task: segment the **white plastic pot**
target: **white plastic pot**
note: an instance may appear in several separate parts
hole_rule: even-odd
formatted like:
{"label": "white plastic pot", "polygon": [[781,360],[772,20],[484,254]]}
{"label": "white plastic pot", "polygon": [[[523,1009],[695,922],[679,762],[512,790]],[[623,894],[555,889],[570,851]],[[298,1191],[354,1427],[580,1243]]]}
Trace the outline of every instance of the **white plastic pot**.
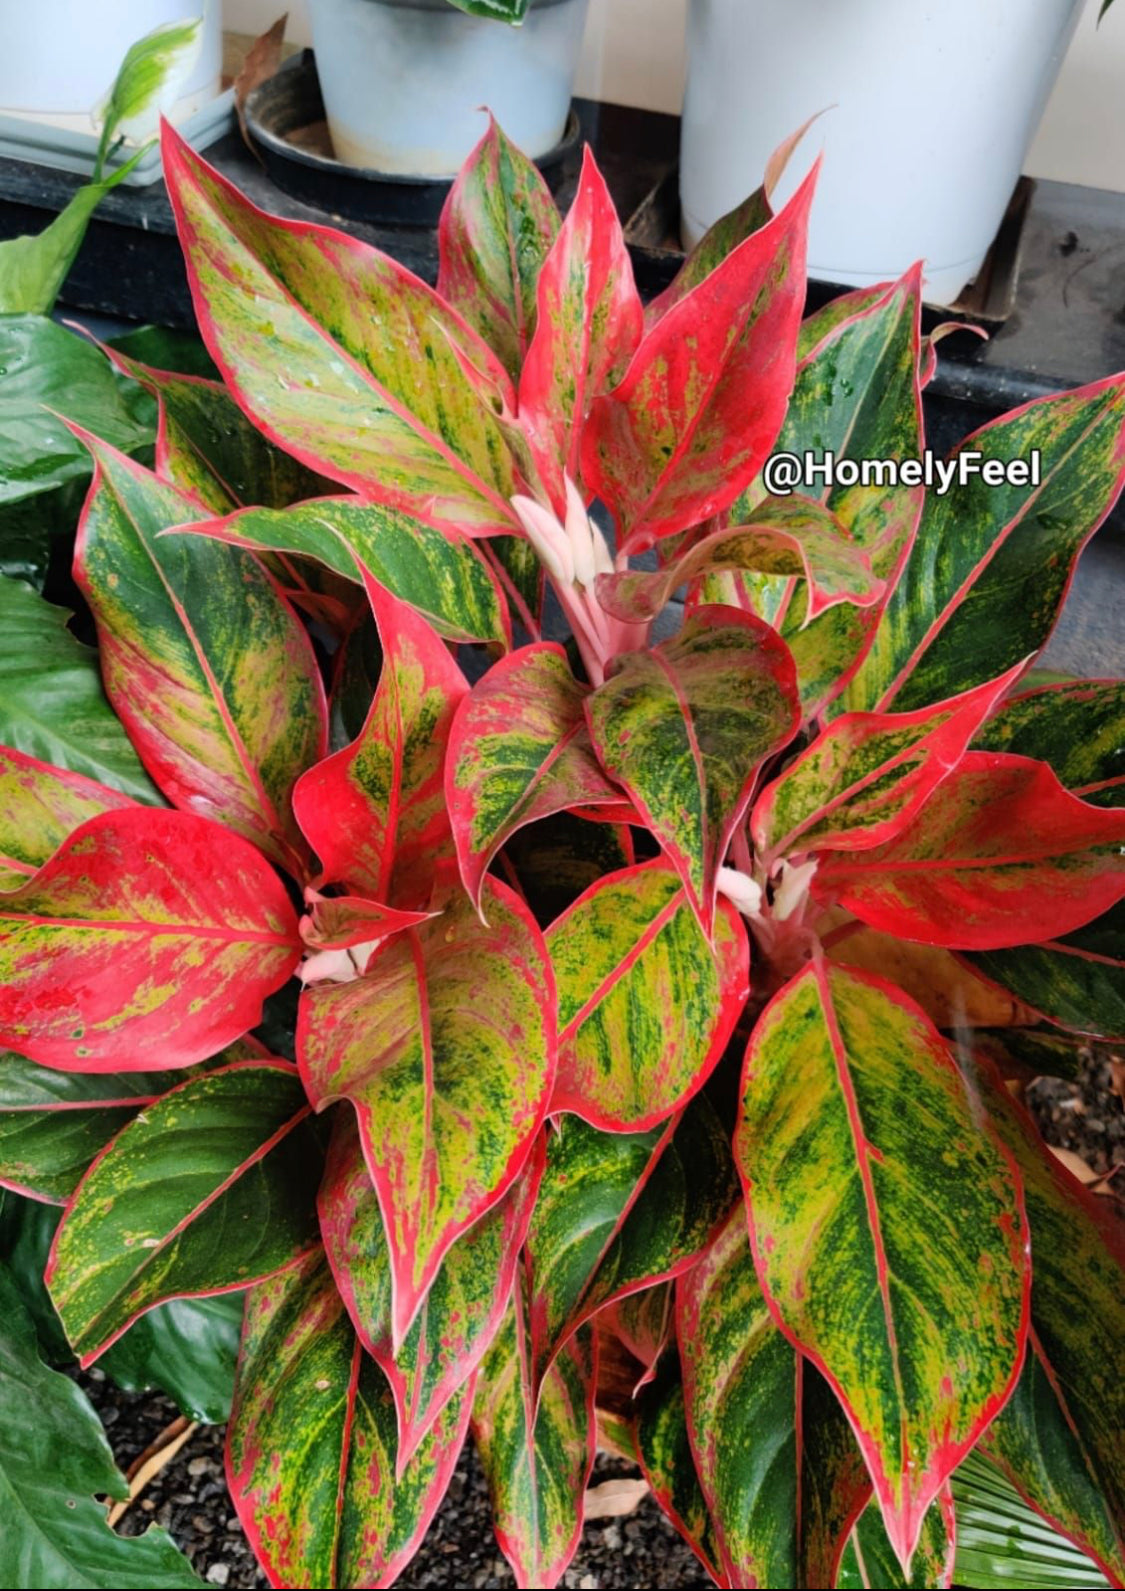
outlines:
{"label": "white plastic pot", "polygon": [[951,303],[977,272],[999,225],[1083,7],[1084,0],[689,0],[687,77],[681,151],[681,201],[685,241],[690,243],[759,184],[771,151],[814,112],[826,111],[796,153],[776,197],[786,200],[821,145],[825,160],[810,222],[809,274],[830,281],[863,286],[898,276],[919,257],[926,261],[926,295],[932,302]]}
{"label": "white plastic pot", "polygon": [[222,48],[222,0],[59,0],[0,0],[0,112],[48,119],[57,124],[88,131],[90,113],[108,91],[129,45],[156,27],[195,15],[205,15],[200,58],[173,111],[178,120],[218,94],[221,86]]}
{"label": "white plastic pot", "polygon": [[330,130],[338,158],[346,163],[390,173],[430,176],[453,176],[483,132],[482,105],[492,111],[506,134],[534,159],[550,151],[564,132],[589,0],[534,0],[523,24],[518,27],[461,13],[445,0],[310,0],[310,19],[317,65]]}

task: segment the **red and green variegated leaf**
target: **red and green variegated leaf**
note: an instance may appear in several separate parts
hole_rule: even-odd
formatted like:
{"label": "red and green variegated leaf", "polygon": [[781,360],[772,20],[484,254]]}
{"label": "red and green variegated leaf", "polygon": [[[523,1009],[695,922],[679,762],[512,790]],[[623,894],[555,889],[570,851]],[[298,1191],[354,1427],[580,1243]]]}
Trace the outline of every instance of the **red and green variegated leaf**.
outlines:
{"label": "red and green variegated leaf", "polygon": [[630,552],[696,524],[727,507],[760,470],[776,440],[794,382],[796,338],[805,291],[805,238],[816,173],[812,172],[782,213],[742,243],[712,272],[647,331],[616,390],[595,399],[582,440],[581,461],[584,484],[611,508],[621,540]]}
{"label": "red and green variegated leaf", "polygon": [[1048,763],[1066,788],[1097,807],[1125,806],[1125,681],[1069,681],[1032,690],[1003,704],[976,736],[977,748],[1026,756]]}
{"label": "red and green variegated leaf", "polygon": [[62,1072],[36,1064],[12,1052],[0,1051],[0,1186],[41,1201],[62,1204],[70,1197],[86,1169],[106,1143],[140,1110],[183,1079],[180,1072],[93,1074]]}
{"label": "red and green variegated leaf", "polygon": [[788,137],[774,150],[767,162],[762,184],[741,203],[715,221],[691,251],[668,287],[646,307],[646,324],[653,324],[720,265],[737,246],[772,219],[774,212],[771,202],[773,191],[784,173],[794,150],[816,117],[814,116]]}
{"label": "red and green variegated leaf", "polygon": [[1026,1345],[1030,1272],[1021,1186],[1014,1161],[985,1123],[939,1034],[919,1008],[881,979],[826,964],[818,958],[787,984],[766,1008],[748,1047],[735,1152],[746,1186],[754,1255],[763,1291],[780,1329],[832,1382],[860,1442],[894,1551],[907,1568],[927,1509],[1012,1391]]}
{"label": "red and green variegated leaf", "polygon": [[83,433],[95,461],[95,480],[81,518],[73,573],[95,616],[105,691],[150,774],[174,806],[212,816],[255,842],[289,870],[302,870],[304,850],[289,804],[293,782],[325,750],[327,713],[322,683],[311,641],[292,610],[254,559],[243,551],[201,538],[161,537],[161,531],[198,516],[198,503],[130,460]]}
{"label": "red and green variegated leaf", "polygon": [[868,607],[882,596],[883,583],[874,577],[868,557],[826,507],[802,497],[769,500],[743,524],[716,531],[691,545],[683,555],[658,570],[599,575],[597,595],[604,610],[627,622],[643,622],[656,617],[679,587],[716,571],[735,569],[809,581],[809,619],[841,601]]}
{"label": "red and green variegated leaf", "polygon": [[798,357],[803,362],[844,322],[864,313],[887,296],[887,283],[881,283],[868,287],[858,288],[836,297],[803,319],[798,339]]}
{"label": "red and green variegated leaf", "polygon": [[996,676],[1044,645],[1054,625],[1081,549],[1113,505],[1125,479],[1125,376],[1117,376],[1074,391],[1037,400],[979,430],[956,450],[979,452],[984,460],[1006,461],[1040,456],[1042,485],[986,485],[979,476],[940,495],[931,493],[914,548],[888,603],[871,647],[845,698],[848,709],[915,709]]}
{"label": "red and green variegated leaf", "polygon": [[[365,945],[386,935],[412,927],[427,920],[432,914],[425,911],[409,911],[392,908],[362,896],[337,895],[329,897],[309,887],[304,894],[308,913],[300,922],[302,938],[306,945],[319,950],[339,950]],[[308,968],[302,968],[302,973],[307,974]]]}
{"label": "red and green variegated leaf", "polygon": [[956,770],[941,784],[912,822],[888,843],[860,852],[824,853],[812,886],[819,898],[839,902],[872,927],[907,938],[964,950],[992,950],[1071,934],[1125,897],[1125,813],[1092,807],[1066,791],[1048,765],[1005,753],[967,752]]}
{"label": "red and green variegated leaf", "polygon": [[394,509],[346,498],[323,498],[281,510],[249,509],[218,519],[182,526],[178,530],[239,546],[257,553],[295,554],[313,560],[344,579],[361,583],[367,575],[427,619],[438,633],[450,641],[495,641],[506,647],[510,642],[510,621],[492,569],[479,548],[452,527],[436,529]]}
{"label": "red and green variegated leaf", "polygon": [[870,1503],[857,1521],[846,1544],[835,1584],[842,1591],[864,1591],[868,1588],[901,1588],[906,1591],[916,1587],[922,1591],[953,1586],[956,1549],[956,1525],[952,1495],[947,1487],[927,1512],[909,1574],[904,1573],[890,1545],[877,1504]]}
{"label": "red and green variegated leaf", "polygon": [[444,856],[452,854],[452,839],[443,783],[445,754],[455,710],[469,688],[443,641],[420,616],[368,578],[367,591],[380,636],[383,664],[374,700],[358,739],[304,774],[293,792],[293,807],[305,836],[319,857],[323,878],[409,910],[424,910],[431,896],[435,869]]}
{"label": "red and green variegated leaf", "polygon": [[99,813],[134,806],[133,800],[85,776],[59,769],[11,748],[0,746],[0,891],[16,888],[37,871],[80,824]]}
{"label": "red and green variegated leaf", "polygon": [[462,880],[474,902],[479,901],[484,876],[501,846],[520,827],[576,806],[619,803],[622,792],[609,781],[594,754],[583,710],[588,690],[574,680],[563,648],[544,641],[515,652],[490,669],[458,707],[452,728],[446,765],[445,791]]}
{"label": "red and green variegated leaf", "polygon": [[766,863],[778,855],[815,850],[866,850],[895,838],[913,820],[942,781],[956,768],[980,725],[1020,671],[1018,666],[1006,675],[951,700],[907,714],[853,713],[835,719],[757,800],[751,819],[752,838]]}
{"label": "red and green variegated leaf", "polygon": [[665,1354],[656,1378],[640,1394],[634,1419],[634,1438],[638,1462],[660,1508],[693,1551],[716,1585],[726,1586],[717,1537],[695,1466],[688,1432],[680,1363],[675,1353]]}
{"label": "red and green variegated leaf", "polygon": [[460,892],[447,898],[444,913],[381,944],[362,977],[348,984],[310,986],[302,995],[297,1034],[298,1058],[310,1097],[318,1110],[344,1097],[356,1107],[364,1152],[378,1194],[391,1253],[393,1284],[392,1345],[399,1348],[451,1244],[504,1196],[527,1160],[544,1117],[556,1066],[556,998],[547,947],[527,908],[507,887],[489,880],[484,897],[487,926]]}
{"label": "red and green variegated leaf", "polygon": [[318,1201],[321,1231],[336,1283],[363,1347],[376,1359],[392,1388],[397,1414],[399,1472],[403,1468],[442,1409],[476,1370],[503,1320],[543,1167],[542,1139],[538,1141],[523,1172],[508,1194],[450,1248],[397,1355],[391,1343],[391,1264],[380,1210],[353,1116],[338,1117]]}
{"label": "red and green variegated leaf", "polygon": [[1118,1369],[1125,1324],[1125,1244],[1117,1215],[1094,1197],[1048,1152],[1028,1114],[1013,1100],[993,1068],[976,1052],[961,1051],[962,1065],[980,1076],[981,1092],[995,1128],[1015,1156],[1023,1179],[1035,1267],[1029,1352],[1017,1391],[984,1435],[984,1446],[1028,1502],[1099,1562],[1114,1585],[1125,1585],[1125,1463],[1120,1434],[1125,1425],[1125,1385]]}
{"label": "red and green variegated leaf", "polygon": [[546,937],[558,987],[559,1065],[551,1109],[572,1112],[608,1131],[643,1130],[668,1117],[702,1087],[724,1050],[749,993],[749,944],[743,921],[725,898],[718,905],[711,942],[702,931],[679,876],[662,858],[600,878],[552,924]]}
{"label": "red and green variegated leaf", "polygon": [[620,1341],[644,1369],[634,1388],[634,1396],[654,1378],[662,1357],[674,1333],[674,1282],[668,1280],[644,1285],[638,1291],[626,1294],[600,1310],[599,1326],[604,1325]]}
{"label": "red and green variegated leaf", "polygon": [[389,1587],[412,1558],[447,1489],[466,1435],[471,1391],[455,1397],[439,1417],[409,1463],[396,1478],[395,1410],[390,1390],[379,1368],[363,1353],[322,1253],[317,1252],[301,1265],[259,1285],[248,1294],[232,1415],[227,1434],[227,1467],[231,1496],[243,1527],[272,1585],[298,1588]]}
{"label": "red and green variegated leaf", "polygon": [[719,1560],[727,1584],[737,1586],[829,1587],[846,1532],[871,1493],[871,1484],[847,1422],[824,1379],[794,1349],[774,1324],[754,1270],[743,1207],[740,1202],[699,1263],[677,1282],[677,1329],[682,1367],[685,1417],[699,1482],[713,1523]]}
{"label": "red and green variegated leaf", "polygon": [[489,1489],[497,1541],[514,1572],[518,1586],[551,1589],[559,1583],[574,1554],[582,1528],[584,1493],[595,1455],[596,1346],[592,1332],[586,1327],[569,1342],[548,1371],[536,1401],[530,1365],[526,1312],[518,1275],[512,1302],[478,1375],[472,1418],[473,1435]]}
{"label": "red and green variegated leaf", "polygon": [[438,228],[439,268],[437,294],[466,320],[500,358],[513,379],[517,378],[535,328],[537,279],[560,226],[559,212],[538,169],[505,135],[490,115],[489,128],[465,162],[445,201]]}
{"label": "red and green variegated leaf", "polygon": [[[821,458],[831,450],[838,460],[916,459],[922,448],[921,394],[918,375],[920,339],[920,270],[914,267],[897,283],[857,302],[803,353],[777,449]],[[737,577],[752,608],[780,628],[794,654],[806,716],[810,716],[840,692],[859,664],[874,634],[882,604],[864,608],[842,603],[809,621],[803,583],[743,574]],[[873,573],[891,589],[915,536],[925,494],[922,487],[861,486],[826,488],[818,495],[869,558]],[[762,502],[761,488],[752,488],[730,511],[738,519]]]}
{"label": "red and green variegated leaf", "polygon": [[1125,904],[1120,904],[1075,932],[1047,942],[975,954],[967,957],[972,967],[1014,995],[1052,1023],[1074,1032],[1114,1038],[1125,1038]]}
{"label": "red and green variegated leaf", "polygon": [[580,446],[586,418],[595,400],[620,382],[641,341],[644,314],[615,206],[588,145],[576,195],[538,277],[536,326],[519,381],[519,415],[539,469],[558,510],[564,510],[563,472],[577,483],[581,474]]}
{"label": "red and green variegated leaf", "polygon": [[291,1264],[317,1242],[315,1197],[322,1161],[296,1067],[274,1060],[239,1062],[186,1081],[151,1104],[112,1139],[85,1174],[68,1203],[54,1240],[45,1278],[68,1338],[84,1367],[91,1362],[143,1312],[172,1298],[206,1295],[243,1287]]}
{"label": "red and green variegated leaf", "polygon": [[196,155],[167,123],[163,138],[164,171],[184,251],[199,329],[231,392],[263,433],[310,468],[332,477],[369,499],[415,513],[433,525],[453,524],[476,534],[502,533],[518,527],[507,500],[518,489],[513,460],[489,398],[492,392],[511,398],[510,381],[494,355],[463,319],[405,267],[349,235],[317,225],[268,217]]}
{"label": "red and green variegated leaf", "polygon": [[154,369],[108,346],[104,352],[117,367],[145,388],[157,401],[159,413],[154,466],[162,479],[194,495],[208,508],[221,516],[240,506],[259,505],[276,509],[332,490],[332,481],[302,466],[297,460],[272,444],[252,425],[220,382],[197,376]]}
{"label": "red and green variegated leaf", "polygon": [[45,1065],[73,1071],[136,1071],[184,1066],[208,1058],[259,1022],[263,1000],[287,980],[301,955],[298,925],[284,886],[259,852],[244,839],[192,814],[149,808],[128,808],[87,819],[34,877],[0,897],[0,1043]]}
{"label": "red and green variegated leaf", "polygon": [[[964,957],[938,946],[917,943],[871,929],[850,916],[841,926],[823,932],[822,942],[829,960],[875,974],[889,981],[918,1004],[938,1029],[1002,1027],[1036,1023],[1036,1013],[967,967]],[[826,921],[841,914],[833,912]]]}
{"label": "red and green variegated leaf", "polygon": [[527,1237],[530,1300],[530,1355],[537,1386],[557,1353],[578,1327],[608,1305],[656,1281],[671,1278],[691,1264],[739,1194],[728,1138],[706,1096],[699,1097],[664,1129],[632,1134],[599,1132],[578,1119],[563,1117],[549,1140],[546,1170]]}
{"label": "red and green variegated leaf", "polygon": [[690,904],[708,933],[714,916],[716,876],[763,761],[786,745],[798,726],[800,714],[792,656],[773,630],[755,616],[724,607],[702,607],[689,615],[678,635],[647,652],[626,653],[606,682],[588,697],[585,706],[595,750],[609,774],[621,784],[683,880]]}

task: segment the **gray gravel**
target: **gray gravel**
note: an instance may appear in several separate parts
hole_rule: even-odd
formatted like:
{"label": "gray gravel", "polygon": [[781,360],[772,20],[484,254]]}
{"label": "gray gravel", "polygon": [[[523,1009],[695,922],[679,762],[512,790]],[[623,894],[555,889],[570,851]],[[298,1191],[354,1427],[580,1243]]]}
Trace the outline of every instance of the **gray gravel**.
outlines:
{"label": "gray gravel", "polygon": [[[207,1583],[232,1589],[266,1587],[268,1582],[258,1570],[229,1501],[224,1480],[222,1427],[201,1427],[127,1514],[120,1528],[134,1534],[154,1520],[169,1529]],[[577,1555],[563,1582],[566,1587],[704,1588],[710,1584],[695,1559],[649,1497],[630,1517],[588,1523]],[[442,1506],[414,1562],[397,1583],[403,1587],[510,1587],[515,1581],[492,1536],[485,1483],[474,1453],[467,1447]],[[1078,1082],[1041,1079],[1028,1090],[1028,1101],[1048,1141],[1077,1151],[1099,1173],[1125,1163],[1125,1109],[1112,1087],[1114,1052],[1101,1047],[1086,1056]],[[124,1394],[96,1373],[81,1378],[103,1419],[120,1465],[124,1468],[177,1416],[174,1406],[163,1396]],[[637,1473],[630,1466],[601,1455],[594,1478]]]}

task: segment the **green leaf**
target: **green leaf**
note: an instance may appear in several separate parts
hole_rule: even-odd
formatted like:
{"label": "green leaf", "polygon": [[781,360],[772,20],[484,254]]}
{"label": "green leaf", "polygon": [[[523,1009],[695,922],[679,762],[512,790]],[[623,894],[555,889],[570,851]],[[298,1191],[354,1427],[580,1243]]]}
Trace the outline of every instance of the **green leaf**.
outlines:
{"label": "green leaf", "polygon": [[1050,1021],[1073,1032],[1113,1038],[1125,1037],[1125,903],[1120,903],[1094,921],[1072,933],[1046,943],[970,954],[965,959],[978,971],[1012,993]]}
{"label": "green leaf", "polygon": [[302,1079],[317,1111],[346,1098],[357,1110],[364,1152],[383,1212],[394,1273],[393,1347],[401,1345],[447,1252],[505,1194],[528,1159],[545,1114],[556,1063],[554,983],[544,942],[526,907],[509,888],[490,880],[485,897],[486,925],[460,890],[432,904],[438,916],[382,941],[360,978],[346,984],[310,984],[302,994],[297,1040]]}
{"label": "green leaf", "polygon": [[717,1585],[722,1583],[721,1557],[715,1530],[697,1474],[688,1432],[682,1377],[678,1357],[671,1353],[665,1355],[655,1378],[640,1394],[635,1419],[635,1438],[639,1463],[657,1502]]}
{"label": "green leaf", "polygon": [[207,380],[218,380],[218,372],[197,332],[179,330],[155,324],[145,324],[108,339],[108,348],[157,372],[174,372]]}
{"label": "green leaf", "polygon": [[[456,8],[470,15],[516,24],[521,23],[526,15],[531,0],[449,0]],[[1106,0],[1107,5],[1112,0]]]}
{"label": "green leaf", "polygon": [[443,210],[438,232],[439,254],[438,295],[456,309],[501,359],[512,378],[517,378],[534,330],[536,311],[536,288],[541,268],[560,225],[558,210],[537,167],[505,135],[491,116],[488,129],[456,177]]}
{"label": "green leaf", "polygon": [[442,1413],[403,1472],[396,1477],[395,1411],[391,1393],[379,1368],[362,1352],[321,1251],[248,1293],[234,1408],[228,1429],[227,1456],[231,1496],[246,1534],[274,1584],[295,1588],[389,1586],[410,1561],[445,1492],[462,1447],[468,1420],[470,1393],[456,1396]]}
{"label": "green leaf", "polygon": [[1034,689],[1004,703],[977,735],[975,745],[982,749],[1007,752],[1047,762],[1065,787],[1098,807],[1125,806],[1125,681],[1073,681]]}
{"label": "green leaf", "polygon": [[699,1480],[713,1521],[717,1550],[728,1584],[788,1587],[830,1586],[844,1533],[869,1494],[871,1485],[842,1409],[812,1363],[796,1353],[774,1323],[756,1275],[741,1201],[699,1262],[677,1282],[677,1328],[682,1364],[685,1414]]}
{"label": "green leaf", "polygon": [[135,41],[126,52],[99,117],[103,124],[99,164],[104,152],[118,136],[138,143],[151,138],[157,133],[160,114],[170,110],[180,92],[181,87],[193,70],[202,45],[203,17],[198,16],[162,24]]}
{"label": "green leaf", "polygon": [[995,1466],[978,1451],[969,1455],[952,1478],[956,1518],[955,1584],[985,1591],[1005,1591],[1014,1586],[1023,1591],[1083,1591],[1083,1587],[1102,1588],[1110,1584],[1084,1553],[1050,1527],[1020,1496]]}
{"label": "green leaf", "polygon": [[574,1336],[550,1366],[536,1402],[529,1353],[526,1305],[519,1279],[504,1323],[481,1366],[472,1411],[473,1436],[489,1489],[497,1541],[514,1572],[518,1586],[551,1589],[560,1581],[575,1552],[581,1532],[585,1489],[595,1455],[594,1397],[596,1380],[596,1345],[588,1327]]}
{"label": "green leaf", "polygon": [[735,1154],[746,1185],[755,1258],[764,1291],[785,1335],[831,1378],[857,1434],[895,1554],[908,1567],[929,1505],[1011,1393],[1026,1345],[1029,1265],[1017,1170],[970,1097],[941,1037],[917,1007],[881,980],[816,960],[790,981],[768,1006],[748,1046]]}
{"label": "green leaf", "polygon": [[289,802],[296,778],[323,755],[326,739],[326,705],[316,657],[306,632],[254,559],[243,551],[197,537],[162,537],[159,532],[198,516],[197,502],[87,434],[83,437],[96,462],[96,482],[83,514],[75,560],[75,576],[93,611],[98,631],[102,672],[109,699],[157,782],[176,806],[207,813],[263,848],[277,863],[300,876],[307,854]]}
{"label": "green leaf", "polygon": [[1042,647],[1056,622],[1079,552],[1117,499],[1125,473],[1122,433],[1125,414],[1125,377],[1114,377],[1077,390],[1040,399],[984,427],[959,447],[1004,462],[1041,455],[1041,486],[987,485],[979,476],[940,495],[931,492],[913,550],[888,603],[868,655],[846,692],[847,708],[905,711],[939,701],[1000,674]]}
{"label": "green leaf", "polygon": [[27,585],[0,576],[0,743],[58,767],[92,778],[140,802],[159,803],[161,798],[145,772],[128,737],[105,698],[95,652],[77,642],[67,628],[70,611],[47,604]]}
{"label": "green leaf", "polygon": [[294,505],[286,510],[249,509],[222,520],[199,523],[188,527],[195,533],[259,552],[293,553],[316,560],[345,579],[361,583],[363,571],[426,618],[439,634],[451,641],[494,640],[506,645],[511,640],[509,623],[493,573],[477,548],[454,528],[436,529],[395,510],[355,499],[335,498]]}
{"label": "green leaf", "polygon": [[689,1267],[739,1194],[727,1135],[706,1096],[699,1096],[667,1127],[634,1134],[600,1132],[576,1118],[563,1116],[548,1141],[547,1164],[526,1242],[530,1277],[530,1354],[536,1387],[563,1343],[598,1311],[656,1281],[672,1277]]}
{"label": "green leaf", "polygon": [[585,891],[602,877],[634,862],[631,830],[623,825],[589,821],[572,813],[562,812],[515,832],[504,849],[514,868],[521,888],[541,926],[547,927]]}
{"label": "green leaf", "polygon": [[322,1162],[296,1070],[282,1062],[240,1062],[191,1080],[163,1096],[123,1129],[80,1182],[58,1231],[46,1280],[69,1340],[83,1365],[89,1364],[144,1311],[170,1298],[214,1293],[242,1287],[290,1264],[316,1240],[314,1197]]}
{"label": "green leaf", "polygon": [[511,533],[519,528],[509,500],[517,489],[514,462],[498,417],[497,403],[512,408],[510,380],[496,357],[455,311],[405,267],[358,240],[330,229],[267,217],[200,159],[169,125],[163,143],[164,171],[186,257],[200,329],[231,391],[263,431],[311,468],[330,475],[372,500],[415,514],[438,528],[452,525],[474,535]]}
{"label": "green leaf", "polygon": [[726,607],[702,607],[689,614],[679,634],[650,651],[629,653],[617,661],[615,672],[585,702],[594,748],[608,773],[622,785],[683,880],[688,898],[706,933],[711,931],[715,907],[715,880],[762,763],[791,739],[800,718],[792,656],[772,629],[754,616]]}
{"label": "green leaf", "polygon": [[559,991],[559,1064],[551,1111],[571,1111],[606,1131],[638,1130],[656,1125],[698,1092],[719,1060],[743,1010],[749,990],[749,944],[742,920],[727,899],[718,904],[711,941],[704,935],[677,873],[661,857],[600,879],[549,927],[547,942]]}
{"label": "green leaf", "polygon": [[108,1526],[105,1507],[94,1496],[125,1498],[129,1487],[115,1465],[100,1424],[83,1393],[68,1377],[46,1368],[37,1357],[34,1329],[7,1268],[0,1264],[0,1497],[3,1501],[4,1529],[0,1536],[0,1572],[9,1585],[152,1590],[199,1587],[203,1585],[165,1531],[153,1527],[138,1539],[118,1536]]}
{"label": "green leaf", "polygon": [[117,1385],[130,1393],[158,1389],[171,1397],[186,1417],[202,1422],[222,1423],[230,1414],[244,1302],[241,1292],[210,1297],[173,1299],[145,1313],[100,1357],[99,1366]]}
{"label": "green leaf", "polygon": [[543,1151],[538,1144],[513,1189],[450,1248],[397,1355],[392,1344],[392,1267],[377,1195],[365,1162],[354,1116],[338,1115],[318,1203],[321,1231],[335,1281],[361,1343],[382,1369],[392,1389],[397,1415],[399,1470],[407,1462],[450,1399],[475,1372],[502,1323],[543,1169]]}
{"label": "green leaf", "polygon": [[104,180],[92,182],[79,188],[66,205],[40,233],[20,236],[0,242],[0,314],[50,314],[83,241],[92,213],[105,195],[114,189],[131,171],[145,151],[141,150]]}
{"label": "green leaf", "polygon": [[451,730],[445,790],[462,879],[472,900],[479,902],[483,880],[497,852],[518,828],[569,808],[621,803],[624,794],[608,780],[594,754],[583,710],[589,691],[575,680],[562,646],[544,641],[518,650],[489,670],[460,705]]}

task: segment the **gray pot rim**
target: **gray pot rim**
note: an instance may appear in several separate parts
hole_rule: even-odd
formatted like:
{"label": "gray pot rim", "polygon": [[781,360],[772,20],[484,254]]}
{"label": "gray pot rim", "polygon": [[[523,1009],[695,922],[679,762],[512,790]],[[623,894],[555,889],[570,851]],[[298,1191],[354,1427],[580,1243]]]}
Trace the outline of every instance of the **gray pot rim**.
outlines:
{"label": "gray pot rim", "polygon": [[[458,9],[449,4],[449,0],[362,0],[362,3],[372,3],[395,8],[425,11],[440,11],[453,13]],[[530,8],[541,9],[564,4],[576,4],[579,0],[529,0]],[[476,20],[491,20],[485,18]]]}

